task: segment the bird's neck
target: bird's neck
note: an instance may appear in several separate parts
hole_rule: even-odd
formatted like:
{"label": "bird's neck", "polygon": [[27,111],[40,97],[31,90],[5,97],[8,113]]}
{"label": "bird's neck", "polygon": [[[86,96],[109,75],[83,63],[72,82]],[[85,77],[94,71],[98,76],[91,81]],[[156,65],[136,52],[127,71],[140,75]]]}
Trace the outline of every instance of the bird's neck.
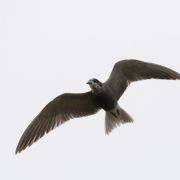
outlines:
{"label": "bird's neck", "polygon": [[97,94],[99,94],[103,92],[103,89],[100,87],[91,87],[92,91],[92,93],[96,95]]}

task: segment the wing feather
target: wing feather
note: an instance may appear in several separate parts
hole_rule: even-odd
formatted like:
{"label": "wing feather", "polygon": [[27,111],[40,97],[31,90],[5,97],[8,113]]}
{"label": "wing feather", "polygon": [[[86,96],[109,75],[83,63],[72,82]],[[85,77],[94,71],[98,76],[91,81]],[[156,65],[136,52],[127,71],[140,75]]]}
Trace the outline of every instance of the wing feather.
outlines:
{"label": "wing feather", "polygon": [[108,80],[104,83],[107,85],[111,88],[117,99],[118,100],[122,94],[123,94],[127,87],[131,82],[148,79],[153,79],[151,78],[158,79],[164,79],[173,80],[180,79],[180,74],[173,70],[164,66],[159,65],[157,64],[140,61],[131,59],[132,60],[124,60],[120,61],[115,64],[113,69]]}
{"label": "wing feather", "polygon": [[45,106],[44,108],[35,118],[30,124],[24,132],[21,138],[20,139],[16,149],[16,153],[18,153],[25,149],[27,147],[31,145],[39,139],[45,134],[52,130],[56,127],[70,119],[73,118],[90,115],[95,114],[100,108],[96,102],[95,98],[91,91],[86,93],[76,94],[66,93],[57,97]]}

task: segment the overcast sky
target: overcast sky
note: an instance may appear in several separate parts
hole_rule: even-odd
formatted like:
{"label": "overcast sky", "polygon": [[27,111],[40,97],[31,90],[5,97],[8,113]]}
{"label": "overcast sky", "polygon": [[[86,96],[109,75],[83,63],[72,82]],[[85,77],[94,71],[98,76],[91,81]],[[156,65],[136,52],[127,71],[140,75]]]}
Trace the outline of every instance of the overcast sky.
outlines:
{"label": "overcast sky", "polygon": [[51,132],[21,154],[15,155],[15,149],[19,139],[25,129],[31,121],[48,102],[57,96],[65,92],[86,92],[90,88],[85,84],[90,78],[95,77],[102,81],[107,79],[115,62],[122,59],[134,58],[164,65],[180,72],[180,5],[178,0],[153,0],[149,1],[143,0],[90,0],[33,0],[29,1],[19,0],[0,0],[0,63],[1,96],[0,155],[0,180],[7,180],[17,179],[22,180],[42,179],[65,180],[91,180],[96,179],[111,180],[130,180],[134,179],[143,180],[161,179],[166,180],[180,180],[180,139],[180,116],[179,111],[180,93],[180,81],[167,81],[153,80],[137,82],[130,86],[118,103],[135,119],[135,123],[124,125],[114,130],[109,136],[105,136],[104,123],[105,114],[102,110],[96,115],[72,120]]}

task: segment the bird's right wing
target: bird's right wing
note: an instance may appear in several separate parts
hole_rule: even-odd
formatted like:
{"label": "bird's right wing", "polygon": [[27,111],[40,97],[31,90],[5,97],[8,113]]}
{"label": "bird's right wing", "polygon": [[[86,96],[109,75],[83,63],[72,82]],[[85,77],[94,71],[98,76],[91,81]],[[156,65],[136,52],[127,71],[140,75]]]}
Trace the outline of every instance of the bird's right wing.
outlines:
{"label": "bird's right wing", "polygon": [[16,149],[16,153],[20,152],[26,148],[28,146],[35,142],[40,138],[46,133],[63,123],[72,118],[73,118],[90,115],[95,114],[100,108],[97,104],[91,91],[90,92],[78,94],[74,94],[66,93],[61,95],[57,97],[45,106],[44,108],[31,123],[27,128],[23,134],[18,144]]}
{"label": "bird's right wing", "polygon": [[107,85],[111,88],[116,97],[117,101],[130,83],[135,81],[147,79],[153,79],[151,78],[158,79],[180,79],[180,74],[174,71],[169,68],[159,65],[151,63],[149,63],[137,60],[124,60],[120,61],[115,64],[113,69],[108,80],[104,83]]}

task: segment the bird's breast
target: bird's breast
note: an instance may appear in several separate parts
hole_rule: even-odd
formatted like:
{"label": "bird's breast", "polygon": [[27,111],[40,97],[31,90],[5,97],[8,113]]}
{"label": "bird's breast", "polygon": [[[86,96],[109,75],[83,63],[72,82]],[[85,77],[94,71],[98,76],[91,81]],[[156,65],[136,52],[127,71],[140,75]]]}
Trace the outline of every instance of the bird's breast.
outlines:
{"label": "bird's breast", "polygon": [[104,91],[100,93],[95,95],[96,96],[96,100],[100,107],[106,111],[111,110],[116,106],[117,102],[114,97],[113,94],[112,94],[108,91]]}

